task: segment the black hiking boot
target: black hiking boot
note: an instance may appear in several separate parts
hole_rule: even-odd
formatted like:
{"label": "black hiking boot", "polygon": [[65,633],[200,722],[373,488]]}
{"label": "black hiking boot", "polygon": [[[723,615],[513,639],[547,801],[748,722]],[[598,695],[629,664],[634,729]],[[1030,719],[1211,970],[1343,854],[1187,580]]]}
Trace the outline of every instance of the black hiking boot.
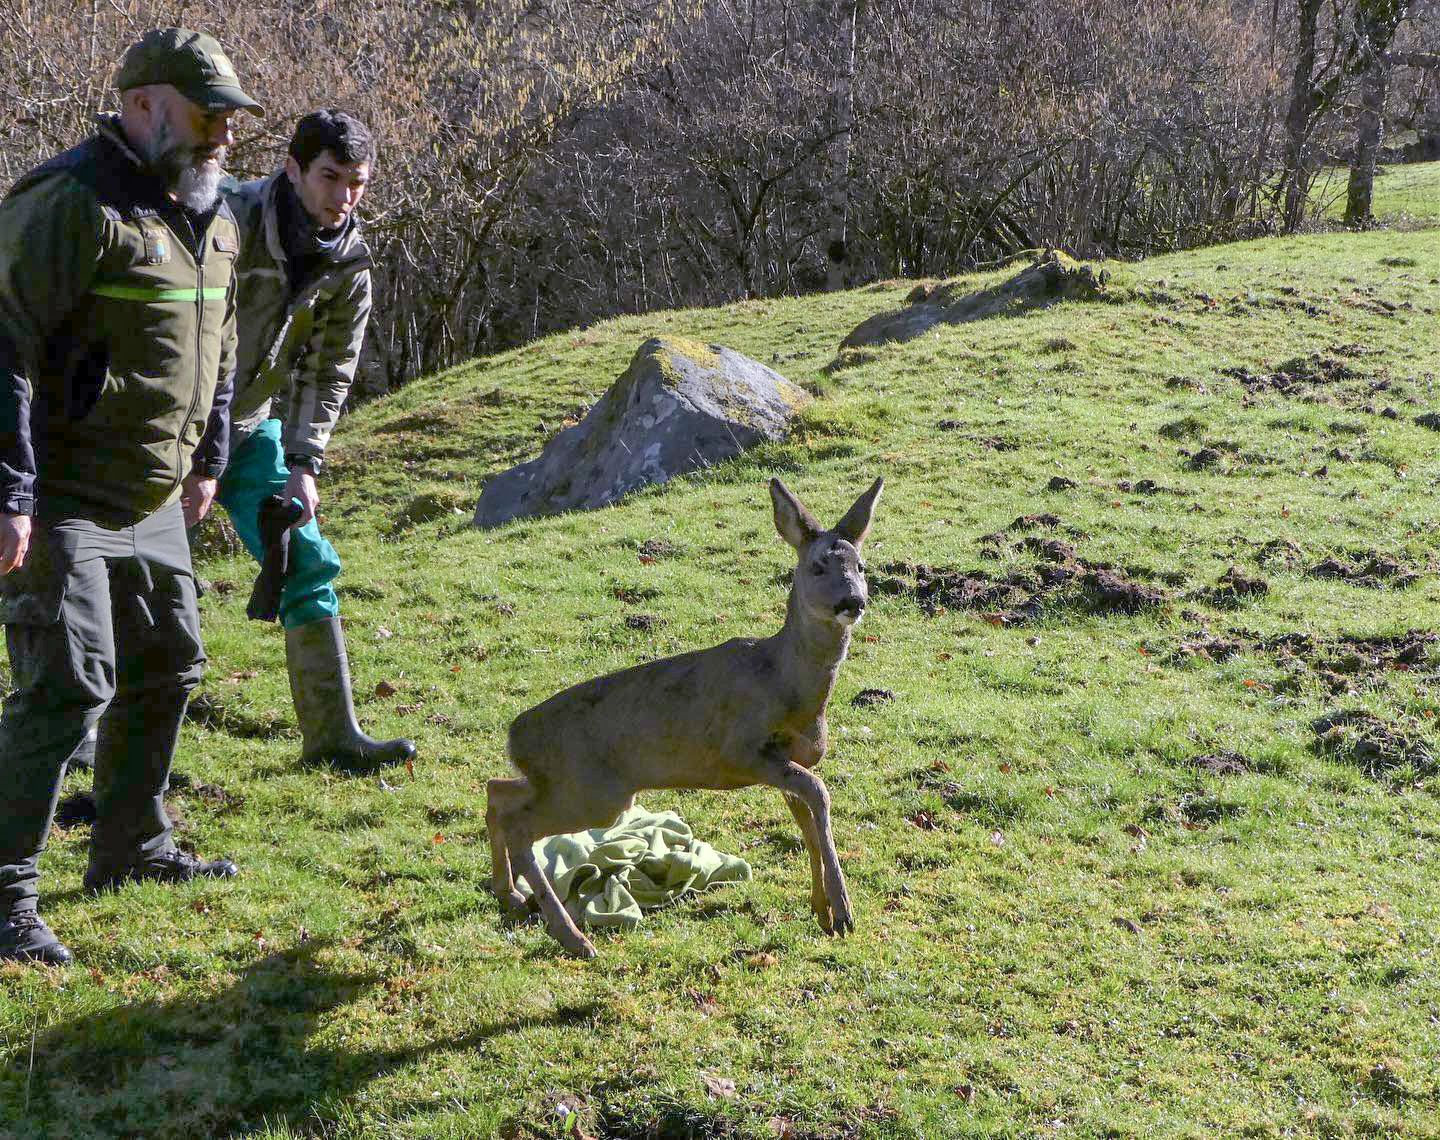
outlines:
{"label": "black hiking boot", "polygon": [[156,854],[135,865],[117,870],[106,870],[92,866],[85,874],[83,884],[86,890],[95,893],[116,888],[128,882],[155,882],[167,884],[185,883],[197,878],[227,879],[237,876],[239,872],[237,865],[228,859],[206,861],[176,848]]}
{"label": "black hiking boot", "polygon": [[34,962],[52,966],[66,966],[74,961],[73,953],[63,945],[37,913],[28,910],[0,924],[0,961]]}

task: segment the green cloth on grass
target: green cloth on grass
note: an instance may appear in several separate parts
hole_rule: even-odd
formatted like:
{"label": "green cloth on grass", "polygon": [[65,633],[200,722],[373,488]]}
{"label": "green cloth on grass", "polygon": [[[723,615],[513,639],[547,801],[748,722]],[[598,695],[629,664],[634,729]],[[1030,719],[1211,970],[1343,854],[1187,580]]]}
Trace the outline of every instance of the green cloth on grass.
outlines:
{"label": "green cloth on grass", "polygon": [[[577,923],[594,927],[632,928],[641,920],[641,911],[665,905],[689,890],[700,890],[722,883],[748,880],[752,874],[749,864],[737,857],[724,854],[694,836],[689,825],[672,811],[653,813],[636,804],[608,827],[546,838],[533,845],[534,856],[555,887],[556,893]],[[531,893],[523,878],[516,883],[523,894]]]}

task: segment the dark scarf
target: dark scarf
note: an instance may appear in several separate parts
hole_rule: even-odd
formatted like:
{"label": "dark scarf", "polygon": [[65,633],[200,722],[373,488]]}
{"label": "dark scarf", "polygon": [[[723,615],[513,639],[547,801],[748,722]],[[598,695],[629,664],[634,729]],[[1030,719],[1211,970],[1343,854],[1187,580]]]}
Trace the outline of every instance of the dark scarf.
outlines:
{"label": "dark scarf", "polygon": [[277,196],[277,216],[281,241],[285,252],[288,282],[292,293],[297,292],[337,253],[351,221],[333,230],[325,230],[316,225],[305,209],[288,177],[281,175]]}

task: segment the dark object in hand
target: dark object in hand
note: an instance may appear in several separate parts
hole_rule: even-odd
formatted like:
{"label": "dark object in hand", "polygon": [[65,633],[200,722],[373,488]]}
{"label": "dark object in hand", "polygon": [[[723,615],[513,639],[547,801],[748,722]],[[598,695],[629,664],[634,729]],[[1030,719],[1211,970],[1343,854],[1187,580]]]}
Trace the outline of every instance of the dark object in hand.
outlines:
{"label": "dark object in hand", "polygon": [[272,494],[261,502],[258,511],[258,527],[264,550],[261,568],[256,580],[247,608],[247,615],[251,620],[277,621],[281,596],[289,568],[288,554],[291,528],[303,516],[303,508],[297,501]]}

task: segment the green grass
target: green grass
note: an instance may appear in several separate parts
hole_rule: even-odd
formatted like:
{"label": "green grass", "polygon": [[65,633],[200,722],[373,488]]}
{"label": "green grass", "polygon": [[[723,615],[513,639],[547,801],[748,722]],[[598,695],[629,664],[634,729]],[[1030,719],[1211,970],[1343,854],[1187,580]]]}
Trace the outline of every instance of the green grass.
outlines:
{"label": "green grass", "polygon": [[[1386,164],[1377,176],[1374,186],[1373,214],[1384,224],[1430,226],[1440,220],[1440,162]],[[1325,216],[1332,220],[1339,220],[1344,216],[1348,173],[1348,168],[1332,166],[1321,173],[1312,189],[1313,198],[1323,203]]]}
{"label": "green grass", "polygon": [[[388,1137],[561,1136],[575,1120],[587,1136],[1405,1136],[1439,1135],[1440,784],[1423,763],[1379,772],[1318,744],[1310,721],[1333,709],[1368,708],[1437,749],[1437,650],[1402,668],[1367,670],[1336,647],[1327,665],[1253,646],[1281,634],[1386,635],[1438,626],[1440,590],[1434,571],[1440,439],[1413,419],[1440,406],[1435,318],[1440,231],[1322,235],[1209,249],[1123,267],[1128,300],[1071,304],[954,327],[823,370],[852,326],[903,299],[908,281],[830,296],[614,320],[433,376],[345,420],[322,486],[327,531],[347,562],[341,585],[362,717],[377,732],[416,736],[422,761],[379,782],[301,769],[278,630],[243,618],[253,566],[211,542],[203,559],[210,715],[186,728],[176,768],[244,799],[230,807],[179,794],[187,844],[243,863],[238,882],[83,897],[86,830],[57,833],[45,858],[44,911],[83,963],[70,971],[0,970],[0,1130],[21,1137],[139,1136]],[[681,902],[627,935],[600,935],[595,963],[566,960],[537,924],[507,925],[488,894],[483,782],[506,771],[504,731],[513,714],[570,682],[645,658],[778,627],[790,558],[773,531],[764,481],[776,473],[830,522],[877,473],[888,482],[866,556],[877,581],[913,564],[997,573],[1034,565],[1022,551],[985,560],[979,539],[1026,513],[1055,512],[1084,560],[1112,562],[1168,591],[1168,604],[1136,617],[1059,604],[1039,623],[1011,628],[878,590],[833,698],[826,775],[860,929],[847,941],[826,940],[809,918],[807,862],[788,813],[773,792],[645,795],[646,806],[676,808],[703,838],[752,862],[754,881]],[[605,509],[477,531],[466,524],[485,477],[525,457],[618,374],[642,339],[661,332],[731,345],[822,393],[793,440]],[[1368,589],[1304,573],[1327,556],[1387,552],[1420,573],[1411,587]],[[1267,374],[1315,352],[1352,375],[1287,395],[1247,391],[1227,368]],[[1232,564],[1268,580],[1270,593],[1227,610],[1203,595]],[[1248,646],[1226,661],[1185,654],[1201,629]],[[1222,749],[1247,758],[1246,774],[1210,775],[1189,762]],[[1294,567],[1258,559],[1272,539],[1299,547]],[[894,701],[857,709],[860,688],[892,689]],[[1183,454],[1209,445],[1221,461],[1196,470]],[[703,1075],[733,1079],[733,1098],[708,1092]],[[646,539],[672,543],[668,557],[640,559]],[[624,618],[642,611],[663,620],[637,631]]]}

